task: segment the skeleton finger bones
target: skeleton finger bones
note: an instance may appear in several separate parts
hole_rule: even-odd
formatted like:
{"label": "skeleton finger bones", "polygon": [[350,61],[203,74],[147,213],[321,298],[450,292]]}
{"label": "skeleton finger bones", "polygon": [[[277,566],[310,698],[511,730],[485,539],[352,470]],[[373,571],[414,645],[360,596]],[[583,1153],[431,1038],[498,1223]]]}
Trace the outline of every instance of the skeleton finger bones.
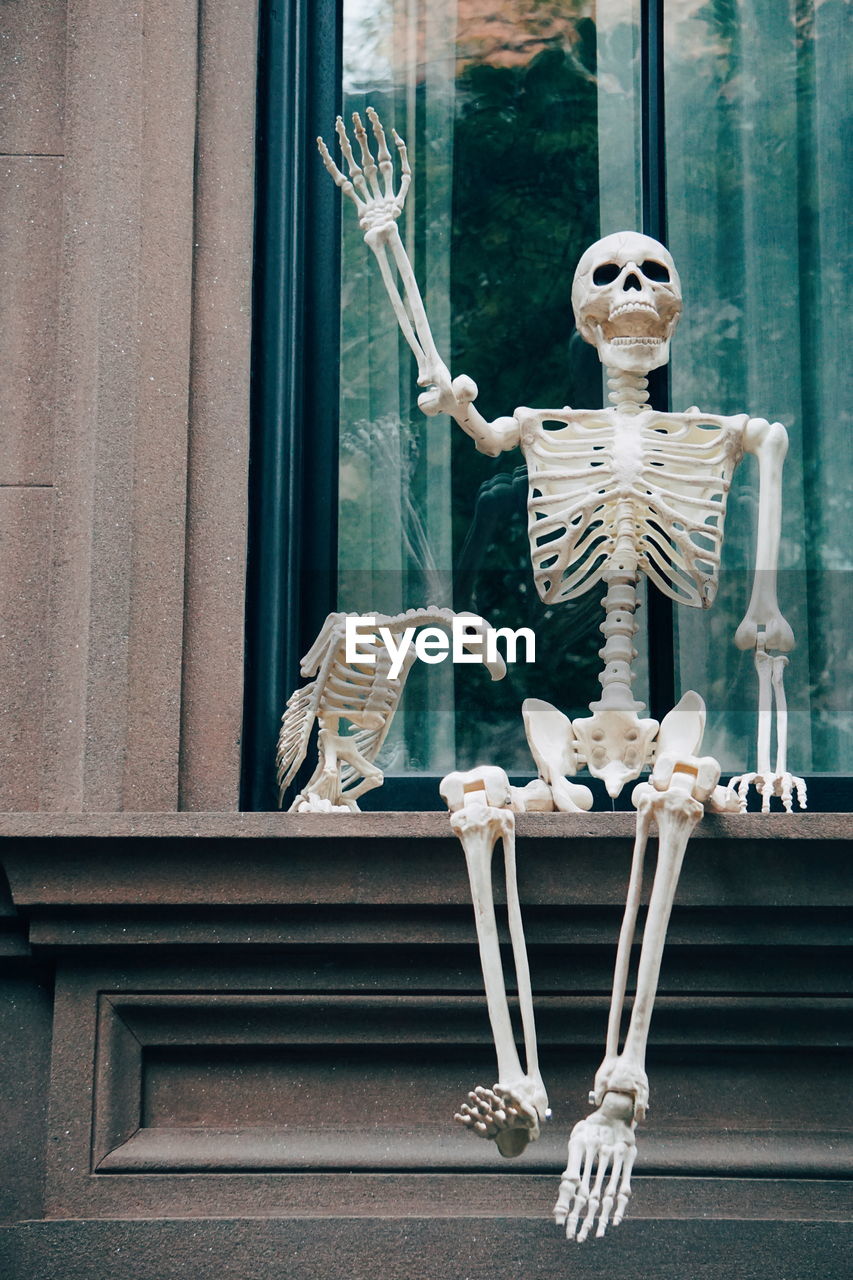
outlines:
{"label": "skeleton finger bones", "polygon": [[[794,794],[803,810],[807,804],[807,791],[804,779],[791,774],[787,768],[787,704],[782,676],[789,660],[783,655],[770,655],[761,640],[756,648],[754,659],[758,677],[759,695],[757,747],[757,769],[732,778],[729,783],[729,794],[738,798],[740,810],[745,810],[750,786],[754,785],[762,801],[762,813],[769,813],[772,797],[780,798],[785,812],[792,812]],[[771,734],[774,709],[775,713],[777,748],[775,768],[770,766]]]}
{"label": "skeleton finger bones", "polygon": [[405,141],[392,129],[392,136],[400,158],[401,180],[398,192],[394,192],[394,169],[383,126],[374,108],[368,107],[367,114],[375,139],[377,157],[372,154],[366,129],[357,111],[352,117],[355,135],[361,153],[361,165],[357,162],[342,118],[338,115],[335,128],[349,177],[336,165],[322,137],[317,137],[317,145],[324,164],[336,184],[355,204],[362,230],[373,239],[386,239],[402,211],[411,182],[411,173]]}

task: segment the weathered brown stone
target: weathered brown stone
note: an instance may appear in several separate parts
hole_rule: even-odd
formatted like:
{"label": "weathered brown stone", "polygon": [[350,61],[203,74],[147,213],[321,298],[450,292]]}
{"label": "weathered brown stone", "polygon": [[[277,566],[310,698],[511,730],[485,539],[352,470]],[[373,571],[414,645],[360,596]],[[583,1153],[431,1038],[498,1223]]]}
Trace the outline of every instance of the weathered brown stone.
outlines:
{"label": "weathered brown stone", "polygon": [[50,559],[53,492],[50,488],[0,487],[0,668],[3,692],[0,701],[0,807],[6,809],[35,810],[39,808],[39,782],[43,743],[43,716],[45,699],[48,584],[46,569]]}
{"label": "weathered brown stone", "polygon": [[60,155],[63,149],[62,138],[64,93],[65,31],[66,0],[17,0],[13,3],[4,3],[0,15],[0,84],[2,88],[2,106],[0,110],[0,155]]}
{"label": "weathered brown stone", "polygon": [[204,6],[200,46],[198,150],[187,542],[187,582],[180,793],[180,808],[194,810],[237,808],[239,795],[247,505],[254,142],[254,94],[256,51],[255,8],[230,1]]}
{"label": "weathered brown stone", "polygon": [[0,484],[42,485],[51,483],[57,308],[57,278],[61,225],[61,191],[62,171],[61,160],[26,157],[0,158],[0,350],[3,354],[3,376],[0,380]]}
{"label": "weathered brown stone", "polygon": [[[242,638],[248,432],[248,344],[252,199],[251,179],[255,36],[255,8],[225,3],[206,5],[201,94],[196,63],[199,44],[197,0],[155,0],[135,10],[108,0],[71,2],[68,11],[69,47],[56,447],[56,556],[52,567],[51,660],[42,807],[62,810],[177,809],[182,697],[188,705],[189,758],[203,743],[202,783],[211,778],[217,808],[236,805],[242,685]],[[184,562],[188,526],[193,556]],[[185,629],[184,590],[190,590]]]}

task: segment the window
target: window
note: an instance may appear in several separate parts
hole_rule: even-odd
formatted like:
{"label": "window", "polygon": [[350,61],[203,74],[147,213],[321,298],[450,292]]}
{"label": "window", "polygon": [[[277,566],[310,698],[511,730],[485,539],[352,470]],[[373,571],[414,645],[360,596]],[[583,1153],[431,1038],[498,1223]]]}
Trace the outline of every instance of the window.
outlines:
{"label": "window", "polygon": [[[652,382],[653,403],[780,418],[790,431],[780,598],[799,641],[787,679],[793,767],[810,774],[849,772],[853,752],[844,617],[850,606],[850,556],[839,550],[850,488],[840,389],[842,174],[839,160],[841,77],[829,54],[841,32],[842,5],[800,3],[795,12],[766,0],[739,5],[521,0],[499,12],[479,0],[347,0],[282,20],[267,14],[266,97],[262,102],[258,397],[248,711],[247,804],[271,805],[269,762],[285,697],[298,682],[296,664],[330,608],[392,612],[429,603],[476,609],[495,624],[535,627],[539,661],[485,690],[475,668],[432,667],[412,675],[382,760],[387,780],[373,807],[435,804],[435,779],[450,768],[490,760],[522,775],[532,771],[518,713],[523,696],[541,696],[575,716],[598,694],[600,590],[549,610],[534,595],[527,548],[524,461],[516,451],[488,460],[446,419],[426,421],[417,409],[412,362],[351,211],[345,209],[339,274],[339,198],[308,145],[317,130],[329,133],[340,94],[346,115],[370,101],[408,139],[416,173],[403,228],[438,344],[454,372],[475,377],[486,416],[508,413],[518,404],[595,406],[604,403],[597,355],[572,332],[569,290],[578,255],[598,235],[634,225],[669,242],[685,286],[685,308],[668,373]],[[729,505],[720,594],[711,613],[675,608],[649,588],[636,690],[659,716],[690,686],[704,694],[710,712],[705,745],[731,772],[747,767],[754,754],[756,687],[752,661],[731,643],[749,594],[757,487],[751,458],[737,472]],[[276,75],[307,91],[275,102]],[[270,155],[278,140],[290,168],[277,174]],[[340,335],[329,298],[343,290]],[[330,56],[329,31],[337,31],[339,59]]]}

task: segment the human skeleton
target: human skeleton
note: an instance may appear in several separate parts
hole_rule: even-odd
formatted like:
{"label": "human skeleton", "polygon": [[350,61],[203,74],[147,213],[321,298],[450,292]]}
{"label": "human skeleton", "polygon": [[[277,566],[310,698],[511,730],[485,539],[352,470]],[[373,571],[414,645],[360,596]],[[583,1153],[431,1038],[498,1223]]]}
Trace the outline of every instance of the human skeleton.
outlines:
{"label": "human skeleton", "polygon": [[[396,224],[412,179],[404,141],[392,130],[403,177],[395,194],[393,159],[376,112],[368,108],[376,152],[357,113],[353,118],[360,164],[339,117],[336,128],[347,173],[341,172],[318,137],[319,152],[334,181],[355,204],[366,242],[375,255],[400,327],[418,362],[419,406],[427,416],[447,412],[489,457],[520,445],[528,466],[530,548],[538,594],[546,603],[560,603],[604,583],[602,696],[590,706],[591,716],[571,720],[549,704],[530,698],[523,706],[524,725],[540,778],[519,790],[494,766],[447,776],[441,789],[465,852],[474,903],[487,998],[498,1057],[498,1084],[473,1090],[457,1118],[475,1133],[495,1140],[503,1155],[515,1155],[538,1135],[548,1102],[538,1069],[529,979],[514,875],[514,810],[580,811],[592,807],[590,790],[568,779],[585,765],[613,797],[650,766],[650,779],[635,786],[631,799],[638,812],[631,873],[617,956],[605,1054],[589,1097],[596,1109],[573,1129],[554,1217],[570,1238],[585,1239],[595,1224],[598,1237],[622,1220],[630,1195],[636,1121],[645,1117],[648,1101],[645,1053],[669,917],[687,841],[705,810],[743,810],[749,786],[754,783],[766,812],[774,794],[790,812],[794,793],[805,808],[805,785],[787,770],[783,669],[795,639],[777,604],[776,579],[781,520],[781,476],[788,438],[783,425],[741,415],[726,417],[700,412],[664,413],[649,407],[646,374],[668,362],[670,340],[681,311],[681,288],[673,260],[662,244],[632,231],[607,236],[584,252],[576,272],[571,296],[578,330],[596,348],[607,373],[610,407],[600,410],[518,408],[512,416],[487,421],[474,406],[478,387],[465,375],[452,378],[435,347],[418,286]],[[720,787],[720,764],[700,753],[706,707],[697,693],[687,692],[662,722],[639,716],[644,706],[632,697],[635,621],[641,572],[674,601],[708,608],[716,592],[728,492],[733,472],[745,452],[757,456],[760,486],[755,580],[749,605],[734,638],[739,649],[753,650],[759,681],[758,768]],[[527,1053],[526,1069],[519,1063],[507,1006],[491,888],[491,857],[498,838],[505,847],[510,928]],[[641,888],[645,847],[653,823],[658,827],[658,853],[629,1026],[620,1051],[620,1029]],[[776,709],[777,761],[771,768],[769,738]]]}

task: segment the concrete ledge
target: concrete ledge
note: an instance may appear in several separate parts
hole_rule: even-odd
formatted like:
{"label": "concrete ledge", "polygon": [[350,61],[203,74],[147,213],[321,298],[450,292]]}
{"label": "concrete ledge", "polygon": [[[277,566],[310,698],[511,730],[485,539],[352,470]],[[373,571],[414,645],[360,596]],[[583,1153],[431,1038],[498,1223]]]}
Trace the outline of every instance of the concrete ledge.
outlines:
{"label": "concrete ledge", "polygon": [[[91,812],[87,813],[29,812],[0,813],[0,839],[84,838],[88,840],[149,838],[156,837],[248,839],[263,837],[279,839],[404,838],[414,840],[450,836],[447,813],[383,811],[335,815],[302,815],[274,812]],[[699,825],[692,839],[809,840],[843,839],[853,841],[853,813],[708,815]],[[517,818],[517,830],[521,837],[634,837],[634,813],[603,812],[576,814],[523,814]]]}

